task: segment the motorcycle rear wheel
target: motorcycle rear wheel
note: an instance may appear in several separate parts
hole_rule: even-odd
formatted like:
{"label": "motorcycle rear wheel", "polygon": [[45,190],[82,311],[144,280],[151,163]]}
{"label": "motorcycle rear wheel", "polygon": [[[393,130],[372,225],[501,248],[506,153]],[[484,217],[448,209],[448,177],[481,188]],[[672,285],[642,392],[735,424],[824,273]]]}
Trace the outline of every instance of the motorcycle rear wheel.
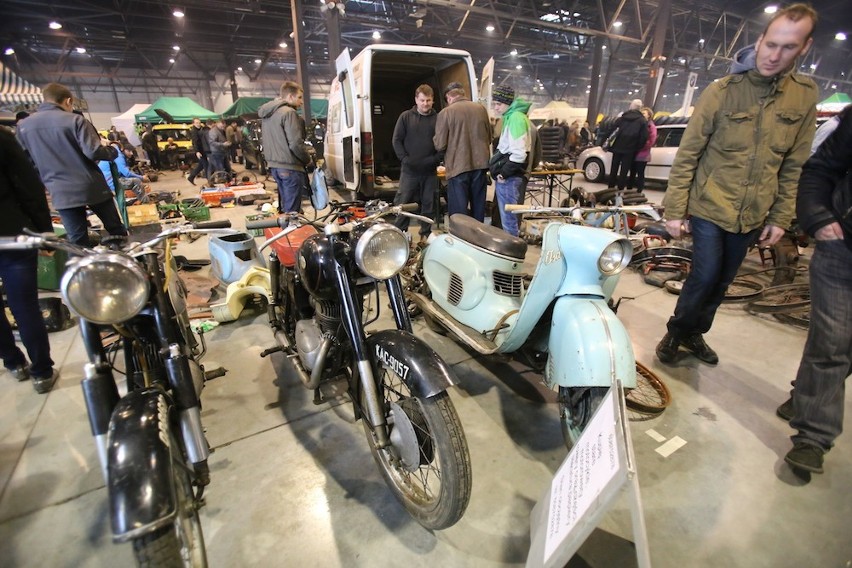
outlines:
{"label": "motorcycle rear wheel", "polygon": [[563,387],[559,386],[559,400],[560,422],[565,443],[569,452],[577,442],[597,409],[608,392],[609,387]]}
{"label": "motorcycle rear wheel", "polygon": [[205,545],[198,510],[194,503],[194,496],[188,470],[181,464],[174,464],[172,470],[177,506],[176,516],[172,524],[134,540],[133,545],[137,566],[144,568],[178,567],[183,568],[205,568],[207,564]]}
{"label": "motorcycle rear wheel", "polygon": [[[373,455],[386,482],[394,494],[411,516],[427,529],[438,530],[452,526],[462,517],[470,500],[471,490],[471,462],[465,436],[458,416],[446,391],[429,398],[414,397],[399,376],[380,364],[377,378],[383,412],[391,430],[391,438],[395,441],[391,448],[379,449],[366,415],[361,419]],[[407,467],[400,456],[410,454],[419,455],[419,463]],[[394,417],[392,402],[405,416]],[[361,406],[366,414],[366,400],[362,394]]]}

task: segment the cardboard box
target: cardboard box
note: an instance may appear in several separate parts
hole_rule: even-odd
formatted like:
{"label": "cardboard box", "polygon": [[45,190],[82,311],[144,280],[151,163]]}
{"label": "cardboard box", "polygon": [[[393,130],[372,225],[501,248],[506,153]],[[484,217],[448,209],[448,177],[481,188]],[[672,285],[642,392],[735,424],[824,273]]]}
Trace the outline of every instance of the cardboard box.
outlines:
{"label": "cardboard box", "polygon": [[130,226],[136,226],[153,224],[159,222],[159,213],[156,204],[144,204],[140,205],[127,206],[128,221]]}

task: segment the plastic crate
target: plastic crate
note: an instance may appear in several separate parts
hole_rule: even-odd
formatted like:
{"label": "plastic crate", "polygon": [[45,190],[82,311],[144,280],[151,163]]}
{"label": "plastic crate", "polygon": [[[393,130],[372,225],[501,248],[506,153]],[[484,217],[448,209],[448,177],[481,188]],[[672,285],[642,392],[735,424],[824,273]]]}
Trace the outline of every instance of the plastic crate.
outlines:
{"label": "plastic crate", "polygon": [[209,207],[205,205],[195,206],[191,206],[180,204],[180,210],[188,221],[197,222],[210,220],[210,212]]}
{"label": "plastic crate", "polygon": [[61,279],[64,273],[66,264],[68,259],[68,255],[65,251],[59,250],[53,251],[39,251],[37,265],[37,286],[39,289],[52,290],[59,290]]}

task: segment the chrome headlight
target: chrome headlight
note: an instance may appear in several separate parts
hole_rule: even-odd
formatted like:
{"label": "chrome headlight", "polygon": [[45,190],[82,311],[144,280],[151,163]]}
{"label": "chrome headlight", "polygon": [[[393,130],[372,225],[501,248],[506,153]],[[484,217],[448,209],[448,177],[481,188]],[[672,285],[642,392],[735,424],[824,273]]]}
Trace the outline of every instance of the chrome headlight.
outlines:
{"label": "chrome headlight", "polygon": [[627,267],[632,256],[632,246],[628,239],[620,239],[610,243],[603,251],[598,260],[598,267],[604,275],[609,276],[617,274]]}
{"label": "chrome headlight", "polygon": [[365,274],[378,280],[389,279],[400,271],[405,265],[408,259],[409,251],[408,241],[400,229],[388,223],[377,223],[370,227],[358,238],[355,250],[355,260],[358,267]]}
{"label": "chrome headlight", "polygon": [[137,263],[126,256],[113,253],[103,253],[81,258],[68,266],[61,282],[61,292],[70,310],[82,318],[97,324],[111,324],[126,321],[140,312],[147,302],[149,291],[147,275]]}

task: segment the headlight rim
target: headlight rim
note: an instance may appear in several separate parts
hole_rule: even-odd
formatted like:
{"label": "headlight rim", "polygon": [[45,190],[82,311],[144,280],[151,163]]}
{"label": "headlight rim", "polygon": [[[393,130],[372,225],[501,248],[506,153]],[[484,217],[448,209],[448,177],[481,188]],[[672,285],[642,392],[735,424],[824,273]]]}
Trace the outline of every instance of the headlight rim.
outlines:
{"label": "headlight rim", "polygon": [[[629,264],[632,257],[633,247],[629,240],[625,238],[619,238],[607,244],[601,252],[598,258],[597,265],[600,272],[606,276],[613,276],[623,271]],[[616,267],[610,270],[606,270],[603,265],[603,260],[612,246],[619,246],[621,257]]]}
{"label": "headlight rim", "polygon": [[[385,222],[378,222],[366,229],[358,238],[354,251],[354,258],[359,270],[368,276],[377,280],[386,280],[391,278],[400,272],[408,262],[409,254],[408,240],[402,230],[392,224]],[[365,265],[364,260],[366,249],[372,239],[380,233],[386,231],[391,231],[397,233],[404,244],[405,260],[389,275],[379,275],[371,273]]]}
{"label": "headlight rim", "polygon": [[[63,298],[70,311],[77,316],[95,324],[104,325],[110,325],[127,321],[138,315],[148,302],[150,291],[150,283],[147,274],[138,263],[128,256],[114,252],[108,252],[79,257],[68,264],[60,282],[60,291]],[[142,287],[139,294],[126,294],[127,302],[130,308],[121,313],[119,318],[106,318],[94,313],[85,313],[87,309],[80,309],[82,302],[74,301],[78,298],[71,290],[72,283],[82,270],[91,269],[96,265],[119,265],[138,280],[135,284]],[[139,298],[134,306],[130,300],[135,296]]]}

